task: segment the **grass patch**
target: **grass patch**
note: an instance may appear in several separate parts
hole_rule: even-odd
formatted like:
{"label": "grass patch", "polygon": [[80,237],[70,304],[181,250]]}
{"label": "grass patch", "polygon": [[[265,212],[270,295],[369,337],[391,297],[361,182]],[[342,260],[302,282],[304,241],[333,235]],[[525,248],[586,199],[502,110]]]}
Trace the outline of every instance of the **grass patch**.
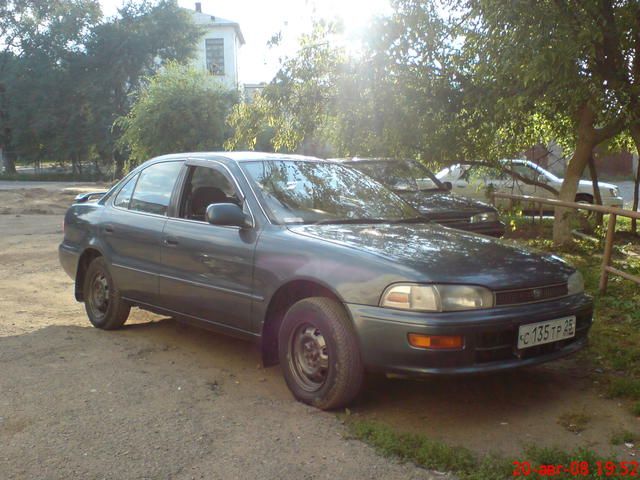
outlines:
{"label": "grass patch", "polygon": [[559,417],[557,422],[568,431],[574,433],[579,433],[584,431],[591,418],[590,416],[584,413],[574,413],[568,412],[563,414]]}
{"label": "grass patch", "polygon": [[640,400],[640,380],[626,377],[621,378],[611,378],[608,388],[608,393],[610,397],[619,398],[628,398],[634,400]]}
{"label": "grass patch", "polygon": [[637,416],[640,417],[640,402],[636,402],[632,407],[632,413]]}
{"label": "grass patch", "polygon": [[610,439],[610,443],[613,445],[621,445],[624,443],[633,443],[637,440],[637,436],[633,433],[629,431],[625,430],[620,430],[622,431],[615,432]]}
{"label": "grass patch", "polygon": [[[610,276],[607,293],[602,296],[598,290],[604,244],[602,240],[605,231],[596,228],[595,234],[599,241],[577,240],[569,247],[558,249],[553,247],[552,238],[553,218],[533,221],[529,218],[510,214],[507,219],[515,229],[507,235],[517,243],[543,251],[560,255],[579,269],[585,278],[586,291],[594,297],[594,322],[589,336],[590,346],[579,354],[585,368],[604,372],[598,382],[610,397],[623,398],[640,401],[640,307],[640,289],[637,284],[616,276]],[[618,217],[612,262],[614,267],[640,277],[640,237],[629,233],[630,219]],[[633,412],[640,416],[640,407],[636,405]],[[608,219],[605,215],[605,226]]]}
{"label": "grass patch", "polygon": [[598,479],[596,461],[616,461],[610,458],[599,458],[593,450],[581,449],[566,451],[556,447],[550,448],[528,447],[517,459],[495,454],[480,457],[463,447],[455,447],[429,438],[424,435],[396,432],[389,427],[376,422],[359,420],[351,418],[345,422],[352,436],[374,447],[380,454],[397,458],[403,461],[409,461],[427,469],[451,472],[463,480],[498,480],[514,478],[514,470],[520,465],[529,465],[532,469],[539,470],[542,475],[533,472],[525,478],[536,479],[550,478],[561,479],[576,478],[570,472],[550,474],[550,466],[564,465],[568,469],[573,462],[588,462],[590,474],[580,475],[583,479]]}

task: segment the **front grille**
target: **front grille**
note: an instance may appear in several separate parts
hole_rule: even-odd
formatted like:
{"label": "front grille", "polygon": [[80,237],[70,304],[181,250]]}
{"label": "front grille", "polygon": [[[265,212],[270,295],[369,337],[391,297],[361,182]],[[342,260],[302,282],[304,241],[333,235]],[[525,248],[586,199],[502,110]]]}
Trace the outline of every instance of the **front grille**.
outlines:
{"label": "front grille", "polygon": [[495,305],[498,306],[521,304],[553,299],[565,296],[568,294],[567,284],[559,284],[548,286],[524,289],[499,291],[495,292]]}

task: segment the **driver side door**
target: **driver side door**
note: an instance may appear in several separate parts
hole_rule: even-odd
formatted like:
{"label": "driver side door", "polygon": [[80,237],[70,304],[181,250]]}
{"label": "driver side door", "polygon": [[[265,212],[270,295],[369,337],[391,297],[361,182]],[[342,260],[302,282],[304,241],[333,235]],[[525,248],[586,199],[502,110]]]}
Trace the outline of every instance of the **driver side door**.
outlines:
{"label": "driver side door", "polygon": [[164,307],[198,321],[233,330],[245,332],[250,331],[250,313],[252,301],[256,298],[253,292],[253,265],[257,234],[255,228],[213,225],[206,222],[204,214],[208,205],[216,203],[237,203],[253,217],[238,184],[224,164],[214,161],[199,161],[189,160],[187,164],[187,170],[180,196],[176,215],[167,219],[163,233],[161,259],[164,272],[160,279],[160,295]]}

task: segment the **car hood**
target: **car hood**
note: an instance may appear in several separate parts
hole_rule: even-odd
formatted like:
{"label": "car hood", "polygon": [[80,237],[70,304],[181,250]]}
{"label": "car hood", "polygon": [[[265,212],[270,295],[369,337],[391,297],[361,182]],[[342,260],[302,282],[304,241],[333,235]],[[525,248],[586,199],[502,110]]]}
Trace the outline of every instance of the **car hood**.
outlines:
{"label": "car hood", "polygon": [[565,282],[574,269],[557,257],[538,253],[509,243],[505,241],[448,228],[435,224],[386,224],[360,225],[297,225],[288,227],[291,232],[321,240],[342,245],[389,260],[389,271],[410,269],[415,278],[408,278],[409,281],[475,284],[498,290],[534,287]]}
{"label": "car hood", "polygon": [[[593,191],[593,186],[592,181],[588,180],[580,180],[579,182],[579,186],[590,191]],[[618,188],[616,185],[604,182],[598,182],[598,185],[600,189],[609,189]]]}
{"label": "car hood", "polygon": [[468,217],[476,213],[490,211],[494,211],[493,207],[485,203],[465,197],[442,191],[426,191],[422,192],[395,192],[415,207],[422,213],[434,219],[445,217]]}

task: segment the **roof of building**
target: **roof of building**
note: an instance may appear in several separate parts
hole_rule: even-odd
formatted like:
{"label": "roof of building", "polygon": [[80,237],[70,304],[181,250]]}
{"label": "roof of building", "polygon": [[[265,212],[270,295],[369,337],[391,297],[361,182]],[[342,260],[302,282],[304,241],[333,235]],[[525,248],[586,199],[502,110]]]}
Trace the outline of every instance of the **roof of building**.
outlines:
{"label": "roof of building", "polygon": [[235,30],[241,45],[246,43],[238,22],[226,19],[209,14],[189,9],[187,9],[192,16],[192,18],[197,25],[210,26],[208,27],[226,26],[233,27]]}

